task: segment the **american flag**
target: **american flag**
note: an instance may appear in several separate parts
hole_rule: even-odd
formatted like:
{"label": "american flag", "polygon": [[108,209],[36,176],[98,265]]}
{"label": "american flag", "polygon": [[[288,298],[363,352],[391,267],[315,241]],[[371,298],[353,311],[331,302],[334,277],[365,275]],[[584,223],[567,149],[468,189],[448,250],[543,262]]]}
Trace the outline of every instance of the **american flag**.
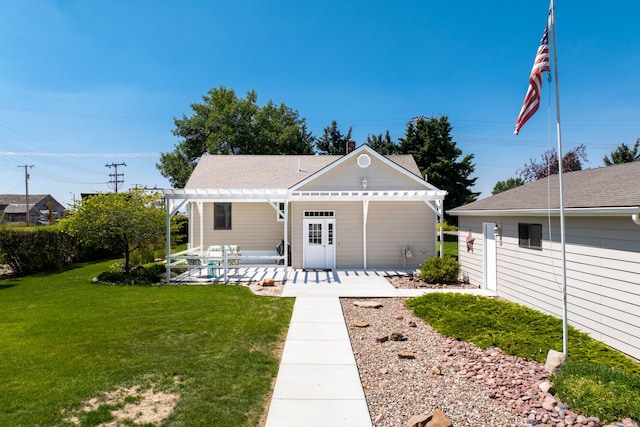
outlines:
{"label": "american flag", "polygon": [[517,136],[521,128],[533,115],[539,107],[543,73],[550,71],[549,43],[548,36],[549,22],[547,22],[534,62],[529,79],[529,86],[519,115],[517,119],[514,134]]}

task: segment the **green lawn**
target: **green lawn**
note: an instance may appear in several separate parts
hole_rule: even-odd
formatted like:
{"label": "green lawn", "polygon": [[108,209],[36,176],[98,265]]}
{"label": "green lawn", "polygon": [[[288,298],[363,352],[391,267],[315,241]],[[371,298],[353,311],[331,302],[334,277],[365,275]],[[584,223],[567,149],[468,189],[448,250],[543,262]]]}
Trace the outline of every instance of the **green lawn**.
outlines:
{"label": "green lawn", "polygon": [[278,369],[279,351],[287,331],[294,300],[254,296],[248,288],[239,286],[160,286],[156,287],[110,286],[90,283],[92,278],[108,268],[109,262],[79,266],[59,274],[45,274],[0,282],[0,417],[3,425],[27,426],[42,425],[63,425],[61,411],[76,410],[83,401],[120,387],[155,382],[160,387],[179,394],[180,400],[166,424],[185,426],[255,426],[265,410],[267,397]]}

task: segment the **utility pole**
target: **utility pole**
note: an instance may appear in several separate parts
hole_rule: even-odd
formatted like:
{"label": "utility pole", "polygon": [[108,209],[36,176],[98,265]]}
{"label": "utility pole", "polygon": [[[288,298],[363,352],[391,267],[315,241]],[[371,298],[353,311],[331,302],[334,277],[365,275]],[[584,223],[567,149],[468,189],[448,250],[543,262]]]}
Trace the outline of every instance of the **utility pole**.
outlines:
{"label": "utility pole", "polygon": [[29,179],[28,168],[33,168],[33,165],[22,165],[17,167],[24,167],[25,173],[25,202],[26,224],[27,228],[29,225],[29,215],[30,211],[29,206],[29,194],[28,185]]}
{"label": "utility pole", "polygon": [[113,185],[113,187],[115,191],[115,193],[118,193],[118,184],[124,183],[124,179],[121,179],[121,177],[125,177],[123,173],[118,174],[118,166],[127,166],[126,163],[122,162],[123,163],[115,163],[107,164],[104,166],[109,168],[114,167],[115,169],[115,173],[108,175],[112,178],[110,179],[109,184]]}

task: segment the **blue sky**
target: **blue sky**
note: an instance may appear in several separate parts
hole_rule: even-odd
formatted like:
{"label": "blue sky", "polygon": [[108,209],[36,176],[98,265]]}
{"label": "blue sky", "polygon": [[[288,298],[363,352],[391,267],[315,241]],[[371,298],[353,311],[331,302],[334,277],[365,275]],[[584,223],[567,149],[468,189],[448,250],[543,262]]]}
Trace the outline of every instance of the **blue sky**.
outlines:
{"label": "blue sky", "polygon": [[[211,88],[226,86],[242,97],[253,88],[261,106],[269,100],[295,108],[316,137],[335,119],[344,133],[351,127],[357,144],[366,142],[367,135],[389,132],[395,140],[404,135],[407,121],[418,115],[449,117],[458,148],[475,156],[476,191],[487,197],[496,182],[511,177],[531,158],[539,159],[545,149],[556,146],[553,86],[544,85],[541,108],[516,137],[513,132],[549,7],[547,0],[445,1],[322,1],[194,0],[190,1],[94,0],[3,0],[0,9],[0,193],[24,193],[24,165],[30,165],[29,193],[49,193],[65,204],[82,192],[108,191],[109,163],[124,163],[124,189],[137,185],[165,187],[169,185],[155,167],[160,152],[172,151],[178,139],[172,135],[173,117],[191,114],[190,106]],[[590,167],[602,166],[602,157],[623,143],[631,146],[640,135],[640,54],[640,2],[613,0],[601,4],[576,0],[556,0],[563,150],[585,143]]]}

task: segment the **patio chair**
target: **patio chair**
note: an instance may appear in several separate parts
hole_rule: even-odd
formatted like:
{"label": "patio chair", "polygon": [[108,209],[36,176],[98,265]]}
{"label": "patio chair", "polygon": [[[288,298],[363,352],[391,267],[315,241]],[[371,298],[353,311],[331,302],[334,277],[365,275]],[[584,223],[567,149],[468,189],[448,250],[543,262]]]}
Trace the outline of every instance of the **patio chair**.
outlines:
{"label": "patio chair", "polygon": [[[187,260],[187,264],[190,265],[196,266],[197,264],[198,266],[202,265],[202,263],[200,259],[196,258],[188,258]],[[187,275],[191,276],[194,269],[195,270],[197,268],[189,268],[189,274]],[[198,256],[195,254],[189,254],[189,256]],[[199,273],[199,268],[198,270],[198,275]]]}

